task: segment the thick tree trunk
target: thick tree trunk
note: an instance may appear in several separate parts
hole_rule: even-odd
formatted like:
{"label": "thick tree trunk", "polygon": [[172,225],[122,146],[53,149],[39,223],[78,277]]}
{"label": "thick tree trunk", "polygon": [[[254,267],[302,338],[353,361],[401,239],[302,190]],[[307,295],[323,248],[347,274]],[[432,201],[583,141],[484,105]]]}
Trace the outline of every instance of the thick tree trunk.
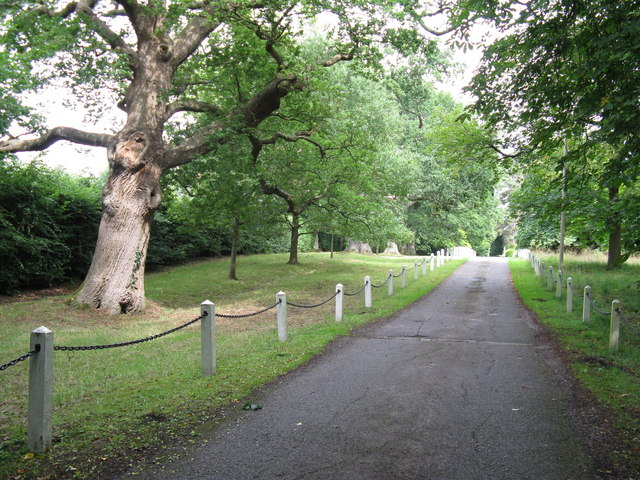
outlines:
{"label": "thick tree trunk", "polygon": [[[96,247],[91,266],[81,290],[75,299],[76,303],[106,310],[113,314],[144,311],[145,302],[144,293],[144,274],[151,223],[154,215],[161,202],[160,177],[162,169],[152,164],[145,164],[133,169],[112,169],[110,177],[103,191],[103,212]],[[121,150],[126,149],[129,142],[123,142]]]}
{"label": "thick tree trunk", "polygon": [[162,134],[166,111],[166,103],[161,97],[171,84],[172,68],[165,63],[161,55],[162,47],[153,36],[140,45],[140,58],[144,59],[135,68],[134,79],[125,96],[124,107],[127,112],[127,121],[125,127],[114,137],[114,142],[107,150],[110,169],[109,177],[103,191],[103,210],[97,243],[91,266],[82,288],[76,298],[76,303],[106,310],[112,314],[142,312],[145,306],[144,276],[151,222],[161,202],[160,178],[162,174],[165,149]]}
{"label": "thick tree trunk", "polygon": [[387,247],[383,253],[386,254],[400,255],[400,252],[396,243],[394,242],[387,242]]}
{"label": "thick tree trunk", "polygon": [[[621,257],[622,241],[622,228],[618,213],[614,212],[610,217],[610,227],[608,251],[607,268],[613,268],[619,265],[619,261]],[[609,188],[609,201],[612,205],[616,200],[618,196],[619,190],[616,186]]]}
{"label": "thick tree trunk", "polygon": [[289,259],[287,263],[293,265],[298,265],[298,246],[300,233],[299,231],[300,227],[299,220],[299,214],[293,212],[292,216],[291,229],[291,233],[290,254]]}
{"label": "thick tree trunk", "polygon": [[314,241],[314,248],[313,246],[314,251],[318,252],[322,250],[320,248],[319,237],[319,233],[317,232],[315,232]]}
{"label": "thick tree trunk", "polygon": [[369,244],[362,242],[357,242],[349,238],[348,243],[349,243],[345,251],[350,252],[356,253],[371,254],[373,253]]}
{"label": "thick tree trunk", "polygon": [[229,274],[229,279],[237,280],[236,272],[237,260],[237,250],[239,239],[241,223],[239,219],[235,217],[234,222],[232,236],[231,252],[231,256]]}

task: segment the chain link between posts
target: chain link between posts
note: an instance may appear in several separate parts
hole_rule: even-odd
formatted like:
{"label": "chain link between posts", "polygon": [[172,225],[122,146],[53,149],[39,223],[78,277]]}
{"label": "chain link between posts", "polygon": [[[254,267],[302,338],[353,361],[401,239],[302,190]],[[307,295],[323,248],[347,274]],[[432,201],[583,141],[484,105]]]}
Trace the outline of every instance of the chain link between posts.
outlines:
{"label": "chain link between posts", "polygon": [[389,275],[385,281],[382,284],[378,285],[373,284],[373,281],[371,284],[372,287],[375,288],[381,288],[386,285],[393,276],[394,275],[390,274]]}
{"label": "chain link between posts", "polygon": [[161,333],[151,336],[135,340],[124,342],[100,345],[82,346],[54,346],[53,349],[57,351],[73,351],[96,350],[115,348],[137,344],[149,341],[168,335],[193,324],[201,320],[208,315],[206,311],[203,314],[196,318],[179,326]]}
{"label": "chain link between posts", "polygon": [[287,305],[294,307],[301,308],[307,308],[307,309],[319,307],[327,303],[336,297],[340,292],[340,290],[337,290],[335,294],[326,300],[323,301],[317,304],[311,305],[303,305],[290,302],[287,301]]}
{"label": "chain link between posts", "polygon": [[40,346],[39,344],[35,346],[35,349],[30,351],[25,354],[2,365],[0,365],[0,371],[4,370],[21,362],[25,360],[34,355],[40,351]]}
{"label": "chain link between posts", "polygon": [[615,309],[618,314],[622,322],[622,324],[634,333],[639,336],[640,336],[640,331],[636,328],[626,319],[623,316],[620,309]]}
{"label": "chain link between posts", "polygon": [[276,307],[282,302],[281,298],[280,300],[274,304],[270,306],[255,312],[247,314],[239,314],[235,315],[231,314],[222,314],[216,313],[216,317],[235,319],[246,318],[252,317],[268,311]]}
{"label": "chain link between posts", "polygon": [[368,280],[359,290],[354,293],[350,293],[344,292],[344,295],[347,296],[355,296],[361,293],[366,287],[369,283]]}

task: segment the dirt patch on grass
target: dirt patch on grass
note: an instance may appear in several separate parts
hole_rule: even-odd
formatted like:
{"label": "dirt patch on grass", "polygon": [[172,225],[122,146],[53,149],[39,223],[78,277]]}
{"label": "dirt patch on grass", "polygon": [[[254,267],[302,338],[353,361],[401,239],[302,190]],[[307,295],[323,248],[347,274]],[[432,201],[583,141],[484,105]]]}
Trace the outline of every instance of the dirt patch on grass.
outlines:
{"label": "dirt patch on grass", "polygon": [[40,299],[55,296],[66,296],[72,294],[78,287],[78,285],[70,284],[69,285],[65,285],[42,289],[26,290],[15,295],[10,296],[8,295],[0,295],[0,305],[5,305],[14,303],[18,303],[37,300]]}

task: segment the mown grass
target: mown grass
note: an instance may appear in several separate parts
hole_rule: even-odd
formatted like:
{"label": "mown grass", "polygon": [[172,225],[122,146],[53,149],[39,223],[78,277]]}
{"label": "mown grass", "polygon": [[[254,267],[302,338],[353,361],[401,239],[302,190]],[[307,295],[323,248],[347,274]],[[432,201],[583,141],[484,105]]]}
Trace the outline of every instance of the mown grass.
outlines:
{"label": "mown grass", "polygon": [[[640,278],[640,264],[625,265],[621,270],[607,271],[605,262],[569,257],[564,262],[564,278],[571,276],[577,285],[576,294],[581,296],[584,285],[591,286],[593,300],[601,311],[610,311],[613,298],[620,298],[626,322],[621,326],[621,343],[619,352],[609,352],[609,318],[592,310],[591,322],[587,323],[582,322],[582,298],[574,298],[574,313],[566,313],[566,290],[561,299],[555,299],[555,289],[550,293],[541,278],[536,276],[529,262],[524,260],[511,260],[510,265],[514,283],[526,306],[534,312],[540,321],[550,327],[567,352],[573,372],[579,382],[612,412],[615,422],[625,441],[625,448],[618,452],[612,452],[622,471],[629,470],[632,478],[640,474],[640,336],[634,330],[640,329],[638,288],[637,283]],[[558,265],[552,256],[540,256],[547,265]]]}
{"label": "mown grass", "polygon": [[[388,315],[421,297],[455,270],[461,261],[450,262],[414,282],[412,271],[407,274],[407,288],[401,289],[397,278],[394,297],[388,297],[386,288],[374,289],[373,308],[365,310],[363,295],[345,298],[345,321],[333,322],[334,301],[313,310],[289,308],[289,341],[278,342],[274,311],[244,319],[217,319],[217,374],[211,377],[200,376],[199,328],[197,324],[151,342],[117,349],[56,353],[54,357],[53,446],[47,454],[29,458],[26,443],[27,385],[28,361],[0,372],[0,478],[105,478],[146,456],[162,456],[167,444],[196,441],[201,426],[220,415],[221,407],[240,404],[252,391],[321,352],[328,342],[364,323]],[[303,254],[299,266],[286,265],[285,255],[242,256],[239,261],[239,282],[227,280],[228,260],[202,261],[147,275],[148,311],[142,315],[110,317],[100,312],[70,308],[62,296],[0,306],[1,364],[27,351],[30,331],[43,324],[54,331],[56,345],[82,345],[114,343],[145,337],[170,329],[198,316],[200,303],[207,298],[215,303],[217,313],[232,314],[249,313],[275,303],[275,294],[283,289],[289,301],[301,304],[318,303],[334,294],[336,283],[343,283],[347,292],[354,292],[362,286],[365,275],[370,275],[374,283],[382,283],[391,267],[398,273],[402,265],[413,266],[413,257],[383,257],[339,254],[333,260],[326,254]]]}

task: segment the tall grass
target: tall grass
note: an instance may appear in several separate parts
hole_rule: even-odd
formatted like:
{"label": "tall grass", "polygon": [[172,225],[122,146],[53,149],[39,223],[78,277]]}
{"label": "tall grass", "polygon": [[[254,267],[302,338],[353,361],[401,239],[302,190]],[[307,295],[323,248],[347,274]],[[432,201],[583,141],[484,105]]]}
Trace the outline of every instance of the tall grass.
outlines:
{"label": "tall grass", "polygon": [[[55,443],[48,454],[29,459],[25,443],[28,361],[0,372],[0,477],[106,478],[102,472],[124,467],[144,454],[161,455],[163,445],[198,434],[199,425],[215,417],[223,406],[236,405],[256,388],[318,354],[329,341],[364,323],[390,314],[422,296],[449,275],[462,261],[452,261],[416,281],[409,271],[405,290],[397,286],[393,297],[388,297],[386,288],[373,290],[373,308],[365,310],[363,296],[345,297],[345,321],[334,323],[334,301],[314,310],[289,308],[289,342],[278,342],[274,311],[245,319],[217,319],[217,374],[211,377],[200,376],[199,329],[198,324],[152,342],[117,349],[58,353],[53,356],[55,374],[53,424]],[[239,258],[239,282],[227,280],[228,260],[198,262],[147,275],[148,308],[146,314],[113,317],[91,310],[79,310],[67,306],[64,296],[0,306],[1,364],[27,351],[30,331],[43,324],[55,332],[55,345],[82,345],[114,343],[154,335],[199,316],[199,304],[207,298],[215,303],[217,313],[231,314],[250,313],[275,303],[275,294],[283,289],[289,301],[301,304],[315,304],[333,295],[336,283],[343,283],[348,293],[360,289],[366,274],[376,283],[383,282],[390,268],[399,273],[402,265],[413,266],[413,258],[341,255],[331,260],[327,254],[304,254],[298,266],[286,265],[285,255],[248,256]]]}

